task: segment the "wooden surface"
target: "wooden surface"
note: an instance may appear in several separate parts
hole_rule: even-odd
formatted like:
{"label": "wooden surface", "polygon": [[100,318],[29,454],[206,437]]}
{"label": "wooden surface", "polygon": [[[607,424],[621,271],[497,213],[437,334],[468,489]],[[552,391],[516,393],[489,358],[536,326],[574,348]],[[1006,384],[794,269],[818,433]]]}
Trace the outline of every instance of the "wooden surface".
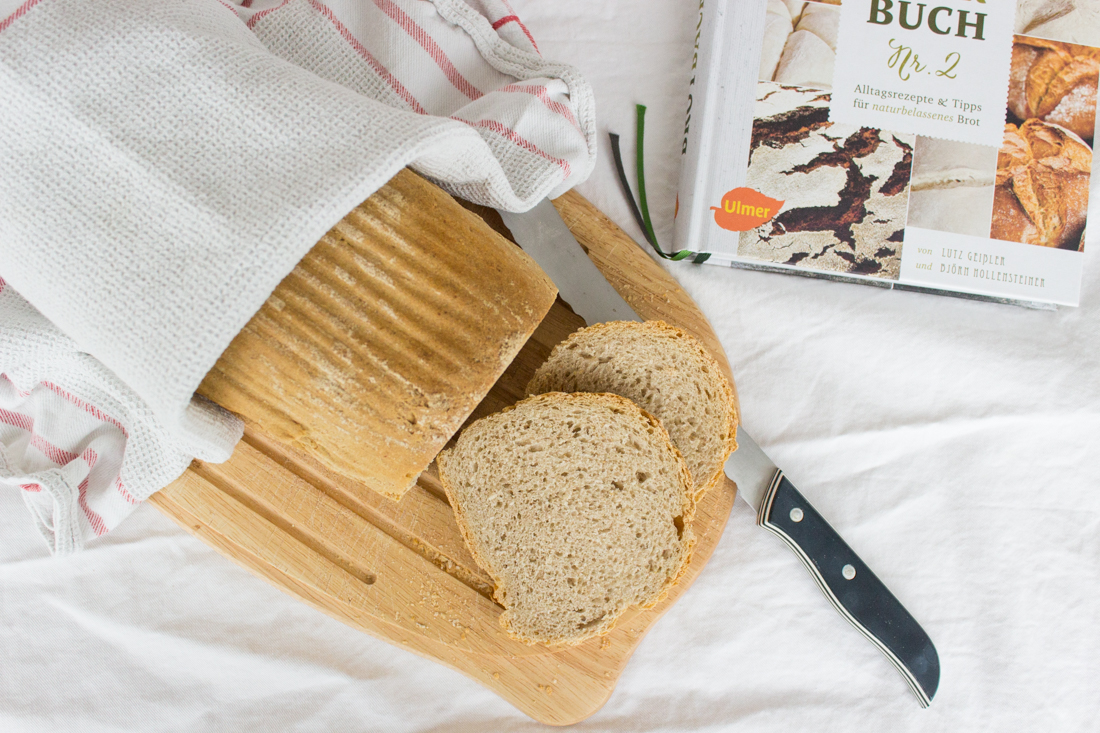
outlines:
{"label": "wooden surface", "polygon": [[[459,670],[489,688],[536,720],[560,726],[584,719],[605,704],[629,658],[646,632],[695,580],[719,540],[734,501],[735,487],[726,479],[700,502],[693,527],[699,541],[686,573],[665,600],[650,610],[630,609],[608,635],[571,648],[532,647],[506,637],[497,622],[502,609],[490,600],[490,580],[473,562],[462,541],[432,465],[397,503],[368,490],[308,455],[250,425],[231,460],[220,465],[196,463],[180,479],[150,499],[161,511],[229,558],[287,592],[352,627]],[[675,281],[610,221],[579,196],[570,192],[554,203],[592,259],[643,318],[660,318],[694,334],[710,348],[728,374],[728,363],[708,323]],[[516,402],[537,366],[561,339],[584,323],[559,299],[470,419]],[[501,226],[487,213],[489,225]]]}

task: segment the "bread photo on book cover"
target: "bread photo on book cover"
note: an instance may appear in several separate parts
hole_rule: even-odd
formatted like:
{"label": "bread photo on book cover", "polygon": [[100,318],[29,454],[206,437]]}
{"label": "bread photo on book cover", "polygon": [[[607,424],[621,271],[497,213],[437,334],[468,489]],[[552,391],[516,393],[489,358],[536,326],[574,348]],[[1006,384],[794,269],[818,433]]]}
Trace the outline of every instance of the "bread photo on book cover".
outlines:
{"label": "bread photo on book cover", "polygon": [[1088,201],[1092,151],[1082,139],[1064,128],[1032,118],[1019,126],[1010,123],[1005,126],[1005,142],[999,154],[990,238],[1077,250],[1082,248]]}
{"label": "bread photo on book cover", "polygon": [[1100,4],[1093,0],[1017,0],[1015,33],[1034,37],[1096,46],[1100,46]]}
{"label": "bread photo on book cover", "polygon": [[737,256],[796,267],[896,280],[899,276],[915,135],[831,122],[829,91],[759,81],[757,88],[745,186],[784,203],[780,213],[763,226],[740,232]]}
{"label": "bread photo on book cover", "polygon": [[992,218],[989,234],[991,238],[1062,249],[1083,250],[1092,160],[1092,146],[1096,122],[1097,91],[1100,84],[1100,49],[1046,39],[1016,36],[1013,44],[1004,142],[998,154]]}
{"label": "bread photo on book cover", "polygon": [[998,155],[998,148],[923,136],[917,136],[915,147],[907,225],[979,237],[988,236],[992,214]]}
{"label": "bread photo on book cover", "polygon": [[926,137],[917,137],[908,219],[911,226],[1042,246],[1072,249],[1081,249],[1087,209],[1100,61],[1100,49],[1037,38],[1016,36],[1013,43],[1004,138],[1001,149]]}
{"label": "bread photo on book cover", "polygon": [[682,330],[660,321],[623,321],[597,324],[577,331],[556,347],[532,379],[527,389],[528,395],[554,391],[569,392],[608,392],[628,398],[659,419],[684,457],[694,482],[693,492],[697,501],[722,479],[724,463],[735,448],[738,417],[734,391],[716,361],[696,339]]}
{"label": "bread photo on book cover", "polygon": [[1100,49],[1037,38],[1017,36],[1014,40],[1010,73],[1008,112],[1020,122],[1035,119],[1059,126],[1090,142],[1094,134],[1098,79],[1100,75]]}
{"label": "bread photo on book cover", "polygon": [[799,0],[769,0],[765,17],[765,28],[759,75],[759,80],[826,89],[831,89],[836,47],[836,41],[840,14],[836,4]]}
{"label": "bread photo on book cover", "polygon": [[494,599],[506,609],[499,619],[507,634],[527,643],[570,646],[608,632],[629,606],[653,607],[683,573],[695,541],[690,526],[695,507],[687,467],[659,421],[627,399],[612,394],[567,394],[559,392],[535,396],[465,427],[454,446],[439,454],[439,476],[456,515],[457,524],[476,561],[495,581]]}

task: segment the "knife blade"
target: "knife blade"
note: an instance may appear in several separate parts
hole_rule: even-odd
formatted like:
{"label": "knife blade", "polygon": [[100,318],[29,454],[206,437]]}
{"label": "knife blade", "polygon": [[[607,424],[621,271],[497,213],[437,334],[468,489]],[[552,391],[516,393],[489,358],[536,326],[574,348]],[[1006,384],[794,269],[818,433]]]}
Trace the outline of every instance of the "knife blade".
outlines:
{"label": "knife blade", "polygon": [[[756,511],[756,523],[782,539],[806,566],[817,585],[840,614],[877,647],[899,671],[923,707],[928,707],[938,688],[940,669],[938,655],[931,639],[915,619],[757,445],[740,425],[737,434],[738,447],[725,464],[726,475],[737,484],[739,496]],[[613,320],[643,320],[611,285],[581,247],[548,198],[523,215],[500,210],[501,217],[520,247],[536,261],[558,287],[560,296],[590,325]]]}

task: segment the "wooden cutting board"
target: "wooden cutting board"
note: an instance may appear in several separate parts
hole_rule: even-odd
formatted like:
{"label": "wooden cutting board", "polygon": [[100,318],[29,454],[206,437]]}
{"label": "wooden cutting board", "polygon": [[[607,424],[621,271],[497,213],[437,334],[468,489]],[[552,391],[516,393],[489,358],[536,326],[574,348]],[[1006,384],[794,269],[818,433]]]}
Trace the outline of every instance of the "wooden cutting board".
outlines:
{"label": "wooden cutting board", "polygon": [[[698,542],[686,573],[665,600],[650,610],[630,609],[610,634],[574,647],[559,649],[522,644],[505,636],[497,621],[503,609],[491,600],[491,579],[477,567],[464,546],[433,464],[400,501],[392,501],[288,449],[255,425],[250,425],[230,461],[219,465],[197,462],[179,479],[149,500],[189,532],[261,578],[352,627],[456,669],[489,688],[535,720],[558,726],[578,722],[598,710],[608,700],[624,667],[643,636],[698,576],[721,536],[735,498],[735,486],[726,479],[700,502],[693,526]],[[636,243],[582,197],[570,192],[554,202],[568,226],[606,277],[643,318],[664,320],[693,334],[709,348],[729,376],[728,362],[712,329],[691,299]],[[472,420],[518,401],[529,378],[557,343],[585,323],[559,298],[527,343],[475,411]],[[500,232],[506,233],[494,212],[469,206]]]}

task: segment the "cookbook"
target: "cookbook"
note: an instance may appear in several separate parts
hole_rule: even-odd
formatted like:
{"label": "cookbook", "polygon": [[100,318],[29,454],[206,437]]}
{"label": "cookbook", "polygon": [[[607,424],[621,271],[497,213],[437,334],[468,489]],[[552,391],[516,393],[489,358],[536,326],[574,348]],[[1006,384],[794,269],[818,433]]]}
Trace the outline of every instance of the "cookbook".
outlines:
{"label": "cookbook", "polygon": [[1100,1],[1082,0],[701,0],[683,141],[675,230],[676,248],[711,254],[706,263],[812,276],[1045,307],[1079,304],[1092,178],[1100,54]]}

